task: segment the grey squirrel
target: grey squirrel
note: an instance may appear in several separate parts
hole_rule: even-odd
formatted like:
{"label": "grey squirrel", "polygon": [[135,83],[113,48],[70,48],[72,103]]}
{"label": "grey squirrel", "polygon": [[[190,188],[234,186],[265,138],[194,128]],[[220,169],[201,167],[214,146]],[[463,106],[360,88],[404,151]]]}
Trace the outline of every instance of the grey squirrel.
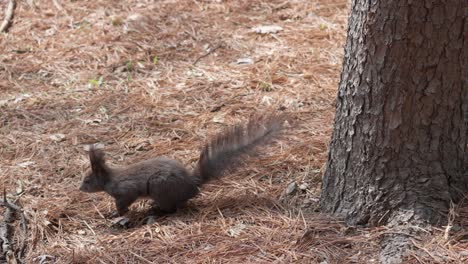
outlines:
{"label": "grey squirrel", "polygon": [[128,207],[140,197],[148,197],[155,201],[154,209],[163,214],[174,212],[188,201],[199,193],[199,187],[211,180],[221,177],[227,172],[237,168],[249,155],[255,153],[255,147],[266,143],[284,129],[285,116],[273,115],[253,117],[246,125],[238,124],[231,127],[216,136],[202,148],[197,165],[194,170],[190,171],[177,161],[163,156],[147,160],[122,168],[111,168],[105,162],[103,151],[92,146],[89,150],[89,157],[91,165],[91,169],[87,174],[80,187],[80,191],[90,193],[103,191],[112,196],[115,200],[118,215],[122,216],[128,211]]}

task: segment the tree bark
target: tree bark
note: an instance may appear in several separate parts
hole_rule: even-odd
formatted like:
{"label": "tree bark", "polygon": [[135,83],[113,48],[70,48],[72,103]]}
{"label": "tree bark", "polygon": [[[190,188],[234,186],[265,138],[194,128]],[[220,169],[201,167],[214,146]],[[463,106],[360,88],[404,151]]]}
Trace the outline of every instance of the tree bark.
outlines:
{"label": "tree bark", "polygon": [[354,0],[350,17],[342,71],[337,100],[335,122],[327,165],[322,185],[321,206],[324,211],[346,219],[352,225],[376,225],[416,221],[435,224],[444,219],[451,201],[458,202],[463,195],[468,194],[467,117],[464,113],[468,107],[468,25],[466,0],[427,1],[395,0],[378,0],[364,1]]}

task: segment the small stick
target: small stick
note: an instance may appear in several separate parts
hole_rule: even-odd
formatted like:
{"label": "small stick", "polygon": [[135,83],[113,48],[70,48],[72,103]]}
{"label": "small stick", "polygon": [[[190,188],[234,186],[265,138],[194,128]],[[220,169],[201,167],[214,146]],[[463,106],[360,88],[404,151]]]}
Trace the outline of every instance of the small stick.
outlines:
{"label": "small stick", "polygon": [[6,197],[6,191],[4,187],[3,194],[3,202],[1,204],[6,207],[14,211],[20,211],[21,213],[22,209],[14,204],[13,204],[9,202],[8,201]]}
{"label": "small stick", "polygon": [[218,49],[222,47],[223,45],[223,43],[221,42],[219,43],[215,46],[215,47],[211,49],[206,53],[197,58],[192,64],[192,66],[194,66],[202,59],[208,56]]}
{"label": "small stick", "polygon": [[26,247],[25,241],[27,238],[27,220],[25,215],[23,209],[15,204],[8,201],[6,195],[6,191],[4,187],[3,194],[3,201],[0,202],[0,204],[6,207],[4,215],[4,223],[0,223],[0,239],[3,243],[1,250],[7,258],[8,263],[18,263],[11,244],[9,240],[11,233],[11,224],[14,220],[14,212],[20,213],[20,225],[23,235],[22,244],[20,248],[19,255],[23,254]]}
{"label": "small stick", "polygon": [[[8,206],[7,207],[8,203],[6,199],[6,193],[4,188],[3,200],[5,200],[1,203],[6,206],[6,209],[4,213],[3,223],[0,223],[0,239],[2,242],[1,253],[6,257],[7,261],[13,260],[15,259],[11,257],[14,250],[12,249],[12,245],[10,241],[11,231],[11,224],[14,220],[13,219],[13,211],[15,210]],[[13,256],[14,257],[14,253]]]}
{"label": "small stick", "polygon": [[16,0],[9,0],[4,19],[0,25],[0,33],[3,32],[4,32],[8,29],[11,24],[11,21],[13,17],[14,8],[16,4],[15,1]]}

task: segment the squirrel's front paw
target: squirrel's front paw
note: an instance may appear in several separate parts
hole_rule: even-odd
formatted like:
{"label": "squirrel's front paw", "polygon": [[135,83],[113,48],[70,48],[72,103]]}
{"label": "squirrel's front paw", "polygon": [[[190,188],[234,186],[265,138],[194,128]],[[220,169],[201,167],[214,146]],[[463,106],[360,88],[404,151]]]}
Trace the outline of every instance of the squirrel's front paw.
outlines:
{"label": "squirrel's front paw", "polygon": [[150,215],[146,217],[145,216],[146,224],[148,225],[152,224],[156,222],[156,216],[154,215]]}

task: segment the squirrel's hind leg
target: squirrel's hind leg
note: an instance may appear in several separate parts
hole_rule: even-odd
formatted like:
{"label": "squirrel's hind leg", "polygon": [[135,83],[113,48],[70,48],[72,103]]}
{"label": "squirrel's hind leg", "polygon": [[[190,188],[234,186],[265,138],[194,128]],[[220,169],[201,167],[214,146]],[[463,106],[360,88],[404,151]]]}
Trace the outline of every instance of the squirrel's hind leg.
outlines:
{"label": "squirrel's hind leg", "polygon": [[159,216],[162,215],[172,214],[176,212],[178,207],[176,202],[170,199],[167,199],[167,197],[158,197],[158,199],[154,199],[154,203],[151,209],[152,213]]}

